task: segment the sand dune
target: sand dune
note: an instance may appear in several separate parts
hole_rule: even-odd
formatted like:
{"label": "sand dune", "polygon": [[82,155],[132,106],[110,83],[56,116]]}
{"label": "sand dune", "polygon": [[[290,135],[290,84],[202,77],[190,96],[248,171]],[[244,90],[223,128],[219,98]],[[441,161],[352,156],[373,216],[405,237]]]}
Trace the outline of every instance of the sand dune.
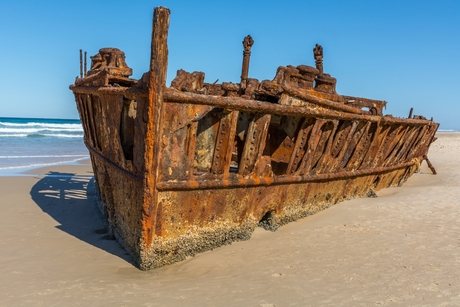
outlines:
{"label": "sand dune", "polygon": [[380,191],[377,198],[366,198],[343,202],[315,215],[284,226],[274,233],[257,228],[250,241],[236,243],[199,255],[177,264],[146,272],[138,270],[118,243],[108,238],[95,202],[90,165],[58,166],[29,171],[30,176],[0,177],[0,306],[266,306],[460,306],[460,159],[460,133],[441,133],[428,154],[439,175],[433,176],[424,163],[420,173],[416,174],[402,187]]}

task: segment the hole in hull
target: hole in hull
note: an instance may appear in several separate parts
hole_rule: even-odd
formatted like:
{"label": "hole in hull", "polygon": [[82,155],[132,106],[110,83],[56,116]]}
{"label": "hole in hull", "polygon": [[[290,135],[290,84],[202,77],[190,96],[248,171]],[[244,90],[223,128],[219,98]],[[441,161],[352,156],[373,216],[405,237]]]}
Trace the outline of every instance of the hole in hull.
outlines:
{"label": "hole in hull", "polygon": [[264,214],[264,215],[260,220],[258,226],[263,228],[268,231],[272,231],[272,232],[276,231],[279,227],[280,226],[278,220],[275,215],[273,211],[268,211],[268,212]]}

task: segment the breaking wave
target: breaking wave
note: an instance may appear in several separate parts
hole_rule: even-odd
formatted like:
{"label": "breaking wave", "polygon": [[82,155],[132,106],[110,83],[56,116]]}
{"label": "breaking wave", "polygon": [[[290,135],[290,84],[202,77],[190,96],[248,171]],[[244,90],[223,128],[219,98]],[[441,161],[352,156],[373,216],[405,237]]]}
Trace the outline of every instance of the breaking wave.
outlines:
{"label": "breaking wave", "polygon": [[72,124],[66,123],[62,124],[56,123],[41,123],[35,122],[19,123],[15,123],[0,121],[0,127],[4,126],[7,127],[34,127],[49,128],[70,129],[75,129],[82,130],[82,125],[80,124]]}
{"label": "breaking wave", "polygon": [[56,122],[43,122],[41,123],[37,121],[25,122],[9,122],[4,120],[0,120],[0,138],[15,138],[34,137],[32,138],[43,137],[68,138],[83,138],[83,128],[81,123],[58,123],[59,120],[53,120]]}
{"label": "breaking wave", "polygon": [[0,153],[0,170],[15,169],[67,163],[72,163],[84,159],[88,159],[89,155],[83,141],[83,129],[80,120],[54,119],[50,119],[10,118],[0,117],[0,145],[2,149]]}

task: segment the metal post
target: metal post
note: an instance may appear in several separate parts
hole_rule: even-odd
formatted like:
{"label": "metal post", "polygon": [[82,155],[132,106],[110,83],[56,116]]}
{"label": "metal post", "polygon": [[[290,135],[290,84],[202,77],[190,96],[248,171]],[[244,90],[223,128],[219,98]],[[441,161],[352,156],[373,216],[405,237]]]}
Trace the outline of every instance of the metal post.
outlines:
{"label": "metal post", "polygon": [[82,56],[82,49],[80,49],[80,78],[83,78],[83,71]]}
{"label": "metal post", "polygon": [[87,53],[85,50],[84,55],[84,76],[86,79],[87,73]]}
{"label": "metal post", "polygon": [[244,47],[243,56],[242,74],[241,77],[241,87],[246,87],[246,81],[248,77],[249,63],[251,53],[250,50],[254,42],[254,41],[250,35],[249,35],[245,37],[243,42],[242,42]]}
{"label": "metal post", "polygon": [[321,45],[317,44],[313,50],[315,61],[316,67],[319,71],[321,76],[323,73],[323,49]]}
{"label": "metal post", "polygon": [[[161,140],[163,113],[163,97],[166,86],[166,82],[168,61],[168,48],[167,43],[170,15],[170,10],[164,7],[156,7],[154,11],[152,31],[151,54],[149,77],[149,102],[146,117],[148,124],[145,133],[145,144],[144,165],[143,175],[144,179],[143,212],[150,212],[144,216],[143,223],[143,241],[146,246],[150,246],[156,229],[155,225],[157,216],[158,200],[158,192],[156,188],[157,170],[159,162],[160,147],[155,144],[161,144]],[[148,264],[148,258],[142,258],[139,260],[141,269],[144,261]]]}

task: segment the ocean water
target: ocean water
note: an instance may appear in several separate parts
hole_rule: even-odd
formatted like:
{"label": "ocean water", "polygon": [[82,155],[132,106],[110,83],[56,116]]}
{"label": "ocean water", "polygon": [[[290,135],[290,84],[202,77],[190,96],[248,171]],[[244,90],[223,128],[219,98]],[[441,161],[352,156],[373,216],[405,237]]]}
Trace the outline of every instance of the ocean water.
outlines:
{"label": "ocean water", "polygon": [[0,170],[17,169],[43,166],[74,162],[89,158],[88,151],[83,142],[83,129],[80,120],[54,119],[22,118],[8,118],[0,117]]}

